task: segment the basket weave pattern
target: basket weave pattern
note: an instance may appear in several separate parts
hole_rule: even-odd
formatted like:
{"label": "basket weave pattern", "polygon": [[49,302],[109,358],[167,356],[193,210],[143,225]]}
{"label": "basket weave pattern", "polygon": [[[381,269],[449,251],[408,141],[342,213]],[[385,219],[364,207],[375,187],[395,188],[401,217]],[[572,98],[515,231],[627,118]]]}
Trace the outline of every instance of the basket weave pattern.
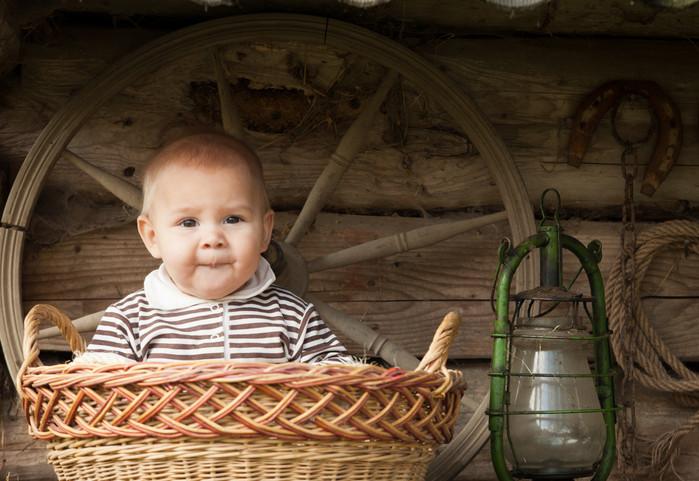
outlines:
{"label": "basket weave pattern", "polygon": [[354,442],[344,441],[322,442],[289,442],[267,439],[238,441],[227,439],[202,441],[152,440],[148,442],[133,440],[127,442],[99,439],[87,441],[65,441],[61,443],[51,443],[48,458],[60,479],[74,481],[117,480],[141,481],[204,480],[228,481],[235,480],[253,481],[290,480],[414,481],[424,479],[428,464],[435,455],[431,445],[396,442]]}
{"label": "basket weave pattern", "polygon": [[171,439],[184,436],[201,439],[230,435],[238,438],[266,436],[289,440],[315,440],[344,439],[358,441],[372,439],[443,443],[451,437],[454,418],[460,405],[456,393],[436,397],[433,392],[445,382],[440,374],[365,366],[318,366],[299,364],[254,364],[214,361],[186,363],[146,363],[92,367],[64,365],[31,369],[23,377],[23,396],[32,435],[39,439],[109,437],[151,437]]}
{"label": "basket weave pattern", "polygon": [[[285,474],[283,479],[376,479],[377,470],[386,470],[389,479],[421,479],[436,445],[451,440],[462,390],[459,374],[445,369],[446,351],[456,325],[439,331],[432,345],[442,344],[437,354],[432,348],[422,361],[424,372],[364,365],[327,365],[247,363],[228,361],[207,361],[95,365],[91,364],[40,366],[36,344],[39,320],[49,319],[61,329],[74,350],[82,350],[82,341],[67,317],[50,306],[38,306],[29,313],[25,322],[25,361],[17,382],[32,437],[51,441],[49,458],[61,479],[141,480],[184,479],[271,479],[269,470],[277,472],[279,463],[297,474]],[[395,468],[402,463],[405,477],[396,473]],[[252,459],[266,468],[251,468]],[[263,473],[252,477],[251,470]],[[170,477],[185,472],[184,477]]]}

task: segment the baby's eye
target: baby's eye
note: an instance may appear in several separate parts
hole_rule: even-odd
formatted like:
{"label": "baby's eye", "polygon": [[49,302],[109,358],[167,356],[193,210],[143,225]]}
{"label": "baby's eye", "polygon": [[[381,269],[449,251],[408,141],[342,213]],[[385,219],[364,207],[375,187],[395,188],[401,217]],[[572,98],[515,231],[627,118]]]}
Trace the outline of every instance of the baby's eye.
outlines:
{"label": "baby's eye", "polygon": [[184,220],[180,221],[178,225],[187,228],[192,228],[197,226],[197,221],[194,219],[182,219]]}
{"label": "baby's eye", "polygon": [[240,217],[236,216],[228,216],[224,219],[224,223],[229,224],[233,224],[237,223],[241,220]]}

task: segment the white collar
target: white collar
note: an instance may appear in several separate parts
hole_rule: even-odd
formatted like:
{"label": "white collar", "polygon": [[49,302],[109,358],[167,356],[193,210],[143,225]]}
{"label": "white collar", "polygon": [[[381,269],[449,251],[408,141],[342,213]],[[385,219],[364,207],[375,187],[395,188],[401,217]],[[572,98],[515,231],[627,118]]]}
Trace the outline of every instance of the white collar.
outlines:
{"label": "white collar", "polygon": [[219,299],[201,299],[182,292],[173,282],[165,269],[164,264],[147,275],[144,281],[144,291],[150,305],[155,308],[168,310],[184,308],[203,303],[212,303],[231,300],[242,300],[251,298],[261,293],[269,287],[276,279],[275,275],[266,259],[261,257],[256,271],[248,282],[234,292]]}

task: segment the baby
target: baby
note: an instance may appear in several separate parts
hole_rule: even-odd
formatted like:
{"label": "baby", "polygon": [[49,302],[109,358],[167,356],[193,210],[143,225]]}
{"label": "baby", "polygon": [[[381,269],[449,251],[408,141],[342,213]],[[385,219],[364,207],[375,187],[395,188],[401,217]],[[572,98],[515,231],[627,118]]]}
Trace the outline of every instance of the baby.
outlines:
{"label": "baby", "polygon": [[241,142],[221,134],[206,133],[186,136],[167,145],[156,154],[147,165],[144,176],[142,212],[137,221],[139,234],[151,255],[162,260],[161,266],[145,277],[144,288],[127,296],[107,309],[87,350],[86,357],[110,354],[123,361],[162,361],[228,359],[250,362],[355,362],[318,315],[314,307],[289,291],[274,285],[275,277],[268,262],[261,255],[270,243],[274,219],[263,181],[261,163],[255,154]]}

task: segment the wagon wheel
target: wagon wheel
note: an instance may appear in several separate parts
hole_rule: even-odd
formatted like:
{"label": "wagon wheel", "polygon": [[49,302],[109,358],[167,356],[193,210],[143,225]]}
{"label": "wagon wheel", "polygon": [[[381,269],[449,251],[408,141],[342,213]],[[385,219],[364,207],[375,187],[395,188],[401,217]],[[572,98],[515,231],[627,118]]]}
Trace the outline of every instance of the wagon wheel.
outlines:
{"label": "wagon wheel", "polygon": [[[387,256],[433,244],[474,228],[507,219],[516,243],[534,232],[533,214],[522,180],[502,141],[472,100],[441,72],[423,58],[404,47],[377,34],[343,22],[301,15],[260,14],[227,18],[203,23],[159,38],[118,62],[75,96],[52,118],[34,143],[14,183],[4,210],[0,232],[0,255],[4,265],[0,279],[1,308],[4,321],[0,326],[0,338],[8,367],[14,378],[21,362],[22,315],[21,300],[21,257],[26,229],[41,188],[52,166],[62,154],[127,204],[140,209],[141,193],[135,186],[88,163],[65,149],[86,120],[105,102],[143,75],[194,53],[216,52],[218,48],[230,43],[290,41],[312,44],[323,44],[336,49],[357,52],[388,69],[389,73],[340,142],[326,167],[314,185],[296,221],[284,242],[278,243],[289,267],[279,277],[296,279],[292,286],[303,291],[308,273]],[[500,213],[417,229],[359,245],[306,262],[293,247],[304,235],[358,152],[374,118],[391,86],[399,75],[405,77],[444,109],[482,155],[499,190],[506,210]],[[467,398],[464,404],[476,410],[468,423],[447,448],[443,450],[430,467],[428,480],[450,480],[472,459],[488,437],[486,410],[487,398],[478,403]],[[414,356],[359,322],[314,297],[313,301],[330,325],[389,362],[408,369],[416,368],[418,361]],[[235,137],[243,137],[242,122],[235,111],[219,57],[214,54],[224,130]],[[523,267],[522,287],[534,285],[536,273],[529,260]],[[93,326],[96,314],[82,319]]]}

